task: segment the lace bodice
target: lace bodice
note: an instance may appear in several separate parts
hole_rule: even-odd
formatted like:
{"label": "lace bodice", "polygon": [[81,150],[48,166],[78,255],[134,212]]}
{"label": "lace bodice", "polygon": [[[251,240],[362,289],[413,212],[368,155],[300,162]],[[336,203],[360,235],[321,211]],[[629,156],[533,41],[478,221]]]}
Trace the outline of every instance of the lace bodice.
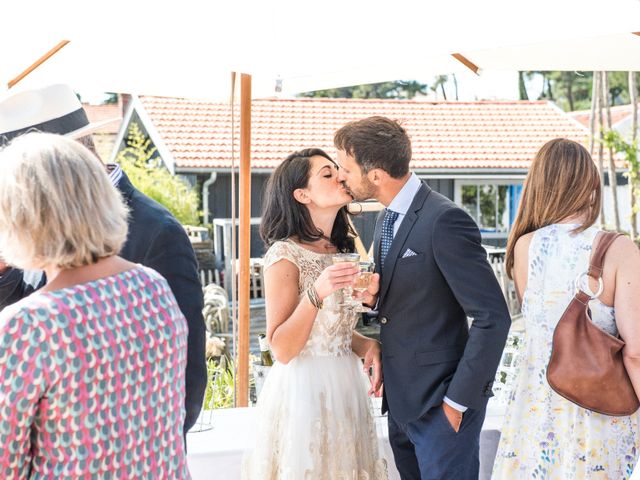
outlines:
{"label": "lace bodice", "polygon": [[[337,292],[324,299],[323,309],[319,310],[307,342],[299,356],[341,356],[351,354],[351,344],[352,332],[357,321],[357,314],[342,307],[338,306],[342,298],[341,292]],[[299,278],[298,291],[301,300],[307,289],[314,283],[324,269],[331,264],[332,254],[320,254],[304,248],[290,240],[276,242],[269,248],[264,258],[264,266],[265,270],[278,261],[285,259],[296,265],[299,271]]]}

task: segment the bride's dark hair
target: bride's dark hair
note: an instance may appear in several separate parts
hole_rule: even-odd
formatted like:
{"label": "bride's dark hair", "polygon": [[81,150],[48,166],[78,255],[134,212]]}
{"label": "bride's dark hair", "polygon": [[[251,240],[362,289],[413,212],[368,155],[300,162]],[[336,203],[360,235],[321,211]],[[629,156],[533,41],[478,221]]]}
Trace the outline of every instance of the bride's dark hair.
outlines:
{"label": "bride's dark hair", "polygon": [[[290,155],[280,164],[269,178],[263,199],[263,208],[260,229],[261,237],[268,247],[276,241],[286,239],[294,236],[305,242],[311,242],[327,237],[326,233],[317,228],[313,223],[307,207],[294,199],[293,192],[297,189],[307,187],[310,173],[310,158],[314,156],[321,156],[335,163],[326,152],[316,147],[295,152]],[[330,241],[341,252],[352,252],[354,248],[354,238],[356,234],[350,226],[346,207],[342,207],[337,214],[330,236]]]}

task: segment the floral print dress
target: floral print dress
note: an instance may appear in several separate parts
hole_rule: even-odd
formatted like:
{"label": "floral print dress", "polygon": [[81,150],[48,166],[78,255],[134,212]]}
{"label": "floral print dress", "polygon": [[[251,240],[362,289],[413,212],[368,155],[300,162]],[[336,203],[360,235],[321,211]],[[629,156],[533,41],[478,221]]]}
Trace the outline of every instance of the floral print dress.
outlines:
{"label": "floral print dress", "polygon": [[[530,244],[527,287],[524,293],[522,310],[525,324],[525,339],[515,386],[510,397],[493,471],[492,479],[556,479],[560,480],[585,479],[628,479],[632,473],[640,445],[640,425],[638,412],[631,416],[617,417],[602,415],[582,408],[566,400],[551,389],[546,378],[546,371],[551,352],[553,334],[556,325],[574,294],[574,282],[577,276],[587,270],[594,239],[599,230],[594,227],[573,235],[576,224],[553,224],[536,231]],[[612,335],[617,335],[614,309],[605,305],[596,299],[589,302],[594,323]]]}

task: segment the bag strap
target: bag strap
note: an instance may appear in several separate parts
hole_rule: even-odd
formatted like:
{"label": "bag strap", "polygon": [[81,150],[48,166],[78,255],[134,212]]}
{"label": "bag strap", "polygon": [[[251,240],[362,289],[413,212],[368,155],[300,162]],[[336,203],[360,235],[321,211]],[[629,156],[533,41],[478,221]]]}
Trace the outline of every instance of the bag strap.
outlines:
{"label": "bag strap", "polygon": [[591,258],[589,268],[587,275],[597,280],[602,277],[604,258],[608,249],[615,240],[617,238],[623,234],[616,232],[599,232],[598,234],[599,242]]}

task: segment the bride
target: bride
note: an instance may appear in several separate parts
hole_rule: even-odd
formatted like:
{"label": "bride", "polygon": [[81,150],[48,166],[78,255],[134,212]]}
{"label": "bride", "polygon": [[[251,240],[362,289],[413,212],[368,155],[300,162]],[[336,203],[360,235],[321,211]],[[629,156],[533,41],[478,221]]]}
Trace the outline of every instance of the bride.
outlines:
{"label": "bride", "polygon": [[[352,285],[358,269],[349,263],[331,264],[334,253],[353,251],[354,245],[345,207],[352,199],[338,179],[337,166],[323,150],[309,149],[291,154],[272,174],[267,187],[260,234],[269,247],[264,259],[266,299],[267,337],[276,360],[258,399],[258,423],[255,448],[244,457],[243,480],[296,480],[355,479],[387,480],[386,463],[379,453],[376,432],[367,395],[380,390],[382,382],[380,344],[353,331],[358,315],[351,308],[340,305],[341,296],[339,290]],[[377,273],[361,300],[371,304],[379,286]],[[364,372],[374,369],[372,377],[368,380]]]}

